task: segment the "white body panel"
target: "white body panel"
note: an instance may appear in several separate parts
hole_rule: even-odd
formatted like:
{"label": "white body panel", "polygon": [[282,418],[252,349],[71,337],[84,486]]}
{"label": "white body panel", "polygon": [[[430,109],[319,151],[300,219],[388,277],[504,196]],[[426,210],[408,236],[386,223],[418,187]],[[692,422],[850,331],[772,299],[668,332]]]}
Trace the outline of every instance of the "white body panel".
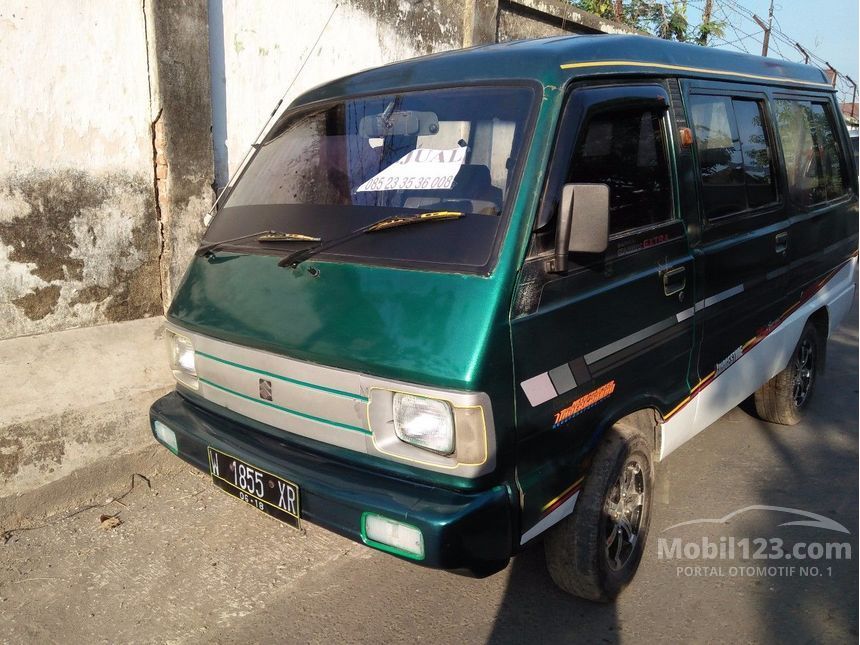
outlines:
{"label": "white body panel", "polygon": [[560,521],[572,513],[579,495],[579,490],[571,497],[525,532],[522,534],[520,544],[524,544]]}
{"label": "white body panel", "polygon": [[827,307],[830,333],[838,326],[853,301],[857,257],[853,258],[816,293],[762,340],[727,368],[705,387],[682,409],[660,426],[660,437],[659,456],[661,460],[740,403],[787,366],[808,318],[821,307]]}

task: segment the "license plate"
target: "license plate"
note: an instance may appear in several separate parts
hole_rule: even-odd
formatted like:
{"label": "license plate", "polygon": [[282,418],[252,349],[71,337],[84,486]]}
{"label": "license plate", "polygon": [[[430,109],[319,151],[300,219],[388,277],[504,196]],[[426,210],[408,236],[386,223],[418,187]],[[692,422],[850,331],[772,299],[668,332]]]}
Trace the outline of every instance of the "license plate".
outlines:
{"label": "license plate", "polygon": [[297,485],[236,458],[209,447],[208,451],[210,472],[214,484],[227,493],[242,500],[263,512],[296,528],[300,528],[299,490]]}

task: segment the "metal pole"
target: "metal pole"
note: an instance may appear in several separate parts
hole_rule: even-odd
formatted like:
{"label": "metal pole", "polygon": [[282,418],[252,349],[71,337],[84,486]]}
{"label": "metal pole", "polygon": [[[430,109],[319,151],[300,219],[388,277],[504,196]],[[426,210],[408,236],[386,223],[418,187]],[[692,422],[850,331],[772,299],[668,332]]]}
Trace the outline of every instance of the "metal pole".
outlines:
{"label": "metal pole", "polygon": [[808,53],[799,43],[795,43],[795,47],[801,52],[805,59],[805,64],[809,64],[809,61],[810,57]]}
{"label": "metal pole", "polygon": [[856,119],[855,108],[857,98],[857,94],[858,90],[857,83],[850,77],[846,75],[845,78],[848,82],[852,84],[853,88],[852,98],[851,105],[851,117]]}
{"label": "metal pole", "polygon": [[752,16],[755,21],[764,32],[762,47],[762,56],[767,56],[769,47],[769,41],[772,28],[774,5],[773,0],[771,0],[769,7],[768,20],[766,25],[758,16],[754,15]]}
{"label": "metal pole", "polygon": [[712,18],[713,0],[706,0],[702,14],[702,29],[698,39],[698,43],[703,46],[707,46],[707,42],[709,33],[709,28]]}
{"label": "metal pole", "polygon": [[825,64],[829,69],[832,73],[832,87],[836,88],[836,84],[839,74],[839,73],[833,66],[828,63],[830,62],[825,61]]}
{"label": "metal pole", "polygon": [[771,0],[769,5],[768,24],[767,29],[765,33],[763,44],[763,56],[767,56],[768,52],[769,41],[772,28],[773,17],[774,11],[774,0]]}

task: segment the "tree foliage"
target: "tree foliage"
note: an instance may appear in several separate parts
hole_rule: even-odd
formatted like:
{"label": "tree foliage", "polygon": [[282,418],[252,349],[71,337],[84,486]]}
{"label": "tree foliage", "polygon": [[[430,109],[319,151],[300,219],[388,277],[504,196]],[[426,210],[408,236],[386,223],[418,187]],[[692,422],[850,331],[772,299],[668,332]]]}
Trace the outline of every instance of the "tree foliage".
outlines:
{"label": "tree foliage", "polygon": [[722,38],[726,26],[725,22],[714,19],[709,9],[702,16],[702,23],[698,25],[691,25],[687,14],[688,0],[667,0],[663,2],[656,0],[568,0],[575,6],[606,19],[616,21],[638,30],[649,32],[661,38],[683,42],[692,42],[702,45],[708,45],[713,37]]}

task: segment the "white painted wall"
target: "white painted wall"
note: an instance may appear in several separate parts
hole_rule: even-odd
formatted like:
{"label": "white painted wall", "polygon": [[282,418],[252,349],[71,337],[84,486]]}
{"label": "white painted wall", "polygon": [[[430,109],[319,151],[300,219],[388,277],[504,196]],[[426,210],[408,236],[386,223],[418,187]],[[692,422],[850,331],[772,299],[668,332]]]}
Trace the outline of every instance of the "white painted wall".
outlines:
{"label": "white painted wall", "polygon": [[[460,47],[460,35],[444,25],[462,21],[461,15],[446,15],[445,3],[428,3],[441,30],[441,36],[431,43],[419,30],[411,33],[393,26],[398,17],[381,20],[362,9],[341,0],[337,10],[333,0],[209,0],[210,40],[213,92],[213,134],[215,139],[216,169],[219,185],[225,181],[225,156],[231,174],[235,171],[277,102],[290,85],[306,57],[307,62],[284,100],[283,109],[299,94],[321,83],[365,69],[427,53]],[[408,15],[414,4],[403,0],[398,9],[401,17]],[[223,34],[223,55],[219,50],[218,34]],[[461,4],[454,2],[455,11],[462,12]],[[319,36],[319,45],[314,49],[314,43]],[[322,30],[331,16],[328,27]]]}
{"label": "white painted wall", "polygon": [[146,37],[141,0],[2,0],[0,7],[0,78],[4,82],[0,104],[0,339],[147,315],[156,311],[159,294],[141,279],[141,271],[150,271],[158,246],[151,192],[153,170]]}
{"label": "white painted wall", "polygon": [[[154,197],[152,121],[159,108],[158,83],[151,80],[163,66],[174,84],[191,83],[201,75],[183,80],[188,71],[180,65],[151,65],[155,61],[172,60],[171,43],[156,43],[146,21],[156,5],[174,12],[179,23],[190,5],[159,0],[0,0],[0,79],[4,80],[0,109],[0,339],[161,314],[163,283],[168,296],[196,242],[199,226],[183,226],[190,218],[164,207],[157,214]],[[280,97],[287,91],[282,110],[301,92],[337,77],[394,61],[462,46],[471,2],[456,0],[328,0],[205,0],[208,4],[214,150],[218,184],[223,186],[230,172],[235,171]],[[206,189],[200,198],[183,206],[184,212],[203,213],[211,202],[207,174]],[[161,159],[175,178],[183,171],[180,155],[173,160]],[[170,180],[159,194],[170,194]],[[169,267],[159,272],[166,257]]]}
{"label": "white painted wall", "polygon": [[121,169],[140,171],[151,166],[151,142],[149,132],[149,93],[144,23],[140,0],[30,0],[4,0],[0,5],[0,78],[4,79],[0,114],[0,173],[34,168],[73,167],[90,170]]}

